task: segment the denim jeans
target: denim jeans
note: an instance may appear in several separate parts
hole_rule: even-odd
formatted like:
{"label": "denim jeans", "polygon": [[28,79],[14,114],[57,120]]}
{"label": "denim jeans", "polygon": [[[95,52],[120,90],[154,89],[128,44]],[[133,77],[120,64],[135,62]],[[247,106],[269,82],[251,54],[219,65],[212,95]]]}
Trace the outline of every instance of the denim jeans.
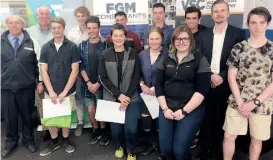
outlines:
{"label": "denim jeans", "polygon": [[169,158],[169,159],[182,160],[191,160],[192,156],[190,150],[190,146],[195,136],[199,129],[204,116],[205,110],[205,108],[203,104],[202,104],[193,111],[186,116],[181,120],[179,120],[179,121],[166,119],[162,111],[163,110],[160,110],[159,117],[159,138],[161,155],[163,155]]}
{"label": "denim jeans", "polygon": [[140,110],[137,102],[130,104],[127,108],[125,112],[125,123],[123,124],[113,123],[109,124],[111,125],[112,134],[114,138],[116,141],[117,145],[127,149],[127,152],[133,152],[135,146],[137,142],[137,124],[138,120],[140,117]]}

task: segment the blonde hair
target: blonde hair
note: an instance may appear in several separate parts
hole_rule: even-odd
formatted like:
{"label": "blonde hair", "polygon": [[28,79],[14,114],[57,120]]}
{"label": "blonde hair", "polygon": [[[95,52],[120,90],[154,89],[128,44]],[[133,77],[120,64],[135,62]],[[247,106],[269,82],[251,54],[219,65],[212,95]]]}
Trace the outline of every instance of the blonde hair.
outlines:
{"label": "blonde hair", "polygon": [[51,19],[51,24],[55,22],[55,23],[59,23],[60,24],[65,28],[66,24],[63,18],[59,17],[55,17]]}
{"label": "blonde hair", "polygon": [[83,6],[76,8],[74,11],[74,16],[78,15],[76,14],[79,13],[83,14],[87,17],[90,16],[90,12],[88,8],[84,6]]}

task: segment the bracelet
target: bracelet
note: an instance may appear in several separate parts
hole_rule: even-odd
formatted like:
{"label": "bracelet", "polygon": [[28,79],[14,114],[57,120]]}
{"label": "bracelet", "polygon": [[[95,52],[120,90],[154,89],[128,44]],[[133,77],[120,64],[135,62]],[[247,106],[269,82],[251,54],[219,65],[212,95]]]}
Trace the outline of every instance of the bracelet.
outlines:
{"label": "bracelet", "polygon": [[164,113],[170,108],[166,107],[167,108],[163,109],[163,113]]}
{"label": "bracelet", "polygon": [[88,79],[85,83],[87,84],[87,83],[91,81],[89,80]]}

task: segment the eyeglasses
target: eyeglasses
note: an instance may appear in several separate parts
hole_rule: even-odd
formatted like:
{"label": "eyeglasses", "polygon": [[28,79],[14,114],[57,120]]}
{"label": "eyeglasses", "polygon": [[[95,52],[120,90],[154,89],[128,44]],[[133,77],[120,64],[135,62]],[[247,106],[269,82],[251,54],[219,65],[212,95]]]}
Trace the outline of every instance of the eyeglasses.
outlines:
{"label": "eyeglasses", "polygon": [[184,43],[188,43],[190,39],[189,37],[185,37],[181,38],[175,38],[175,42],[178,43],[180,43],[182,41]]}

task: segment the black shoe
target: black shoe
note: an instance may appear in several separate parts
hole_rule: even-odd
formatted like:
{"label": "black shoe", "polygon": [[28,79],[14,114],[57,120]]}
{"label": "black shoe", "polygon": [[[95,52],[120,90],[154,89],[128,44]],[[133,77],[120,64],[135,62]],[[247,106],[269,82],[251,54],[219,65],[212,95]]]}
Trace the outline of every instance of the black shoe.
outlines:
{"label": "black shoe", "polygon": [[109,137],[106,131],[102,131],[100,142],[100,145],[105,146],[109,144]]}
{"label": "black shoe", "polygon": [[36,144],[35,146],[34,142],[24,142],[22,143],[23,145],[24,146],[32,153],[36,152],[38,150]]}
{"label": "black shoe", "polygon": [[167,160],[169,159],[165,156],[161,155],[156,159],[159,160]]}
{"label": "black shoe", "polygon": [[17,144],[15,147],[11,148],[4,148],[6,149],[2,150],[1,155],[2,158],[6,158],[10,156],[12,152],[13,153],[17,147]]}
{"label": "black shoe", "polygon": [[69,142],[68,138],[64,138],[64,147],[66,148],[66,152],[69,153],[71,153],[75,151],[75,147]]}
{"label": "black shoe", "polygon": [[142,155],[146,156],[147,155],[148,155],[157,150],[158,150],[158,141],[156,140],[148,144],[144,152],[142,152]]}
{"label": "black shoe", "polygon": [[40,152],[40,156],[44,156],[48,155],[53,151],[59,148],[60,146],[59,140],[57,143],[52,142],[54,141],[52,139],[51,141],[47,146],[45,149]]}
{"label": "black shoe", "polygon": [[213,159],[213,153],[212,155],[211,151],[207,150],[203,151],[202,151],[196,156],[195,157],[196,160],[209,160]]}
{"label": "black shoe", "polygon": [[43,141],[47,141],[51,139],[51,137],[49,131],[50,130],[44,130],[43,129],[42,134],[41,140]]}
{"label": "black shoe", "polygon": [[89,140],[89,144],[96,144],[99,139],[101,138],[101,134],[99,130],[100,129],[95,129],[95,130],[91,136]]}

